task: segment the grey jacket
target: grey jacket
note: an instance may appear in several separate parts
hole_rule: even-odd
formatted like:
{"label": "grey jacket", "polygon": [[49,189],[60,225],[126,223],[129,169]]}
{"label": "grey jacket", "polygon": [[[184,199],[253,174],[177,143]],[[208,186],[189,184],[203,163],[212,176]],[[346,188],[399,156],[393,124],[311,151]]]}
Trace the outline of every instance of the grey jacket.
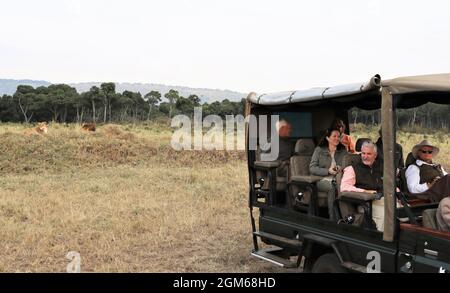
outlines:
{"label": "grey jacket", "polygon": [[[309,168],[311,175],[324,176],[329,175],[328,170],[330,168],[332,160],[330,153],[327,147],[316,147],[311,160]],[[337,165],[342,166],[342,162],[344,157],[347,152],[344,148],[341,150],[336,150],[335,155],[335,160]]]}

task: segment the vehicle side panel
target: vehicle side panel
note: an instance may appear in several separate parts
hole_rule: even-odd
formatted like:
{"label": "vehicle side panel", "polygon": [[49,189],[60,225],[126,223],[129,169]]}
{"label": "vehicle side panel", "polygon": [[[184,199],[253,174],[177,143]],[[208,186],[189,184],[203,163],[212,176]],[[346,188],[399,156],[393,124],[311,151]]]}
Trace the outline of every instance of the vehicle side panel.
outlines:
{"label": "vehicle side panel", "polygon": [[262,231],[293,239],[299,234],[300,241],[305,235],[310,234],[322,236],[336,241],[339,251],[345,260],[365,267],[376,259],[368,257],[375,253],[379,253],[380,264],[379,268],[381,272],[395,272],[396,268],[397,252],[397,242],[386,242],[382,241],[382,233],[377,231],[364,229],[350,225],[344,224],[337,224],[325,219],[317,217],[313,217],[300,213],[274,207],[260,208],[259,230]]}

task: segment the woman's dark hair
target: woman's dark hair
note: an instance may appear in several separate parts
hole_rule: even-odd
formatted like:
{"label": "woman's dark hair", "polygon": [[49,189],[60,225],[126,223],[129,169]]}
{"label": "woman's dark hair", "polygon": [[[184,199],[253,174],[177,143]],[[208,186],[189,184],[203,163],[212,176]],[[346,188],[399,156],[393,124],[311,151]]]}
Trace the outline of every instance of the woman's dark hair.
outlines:
{"label": "woman's dark hair", "polygon": [[[318,146],[323,147],[324,147],[328,148],[329,144],[327,139],[326,138],[331,136],[331,135],[333,131],[337,131],[339,134],[339,129],[333,128],[328,128],[323,135],[320,140]],[[338,142],[340,143],[337,146],[337,150],[344,149],[345,149],[345,147],[342,143]]]}
{"label": "woman's dark hair", "polygon": [[338,118],[336,118],[333,122],[330,128],[340,131],[340,127],[343,126],[344,130],[343,128],[343,133],[345,133],[346,127],[346,126],[342,119]]}

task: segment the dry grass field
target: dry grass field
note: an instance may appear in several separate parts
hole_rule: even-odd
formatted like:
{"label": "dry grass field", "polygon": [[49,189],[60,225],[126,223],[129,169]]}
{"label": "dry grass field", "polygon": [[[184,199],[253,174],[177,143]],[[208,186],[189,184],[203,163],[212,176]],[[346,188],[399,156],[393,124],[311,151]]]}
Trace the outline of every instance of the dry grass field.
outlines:
{"label": "dry grass field", "polygon": [[249,256],[251,248],[251,229],[247,205],[247,178],[244,152],[174,152],[169,145],[171,134],[170,128],[156,125],[127,126],[109,125],[100,127],[97,133],[84,133],[77,125],[51,125],[46,136],[24,134],[25,126],[2,124],[0,128],[0,230],[0,272],[65,272],[68,261],[65,257],[70,250],[81,254],[81,271],[86,272],[252,272],[277,271],[271,265],[255,260]]}
{"label": "dry grass field", "polygon": [[[78,251],[81,256],[81,271],[86,272],[280,272],[283,271],[249,256],[251,248],[251,229],[247,203],[248,179],[244,152],[219,151],[199,152],[176,152],[170,148],[171,129],[164,125],[154,124],[134,126],[102,125],[95,134],[83,132],[78,125],[62,125],[50,124],[48,135],[28,135],[24,130],[30,126],[14,124],[0,124],[0,263],[0,272],[65,272],[68,261],[65,255],[70,251]],[[443,149],[440,158],[450,170],[449,151],[450,145],[448,133],[435,133],[428,137]],[[399,140],[407,150],[424,135],[400,133]],[[354,137],[376,136],[376,130],[357,127]]]}

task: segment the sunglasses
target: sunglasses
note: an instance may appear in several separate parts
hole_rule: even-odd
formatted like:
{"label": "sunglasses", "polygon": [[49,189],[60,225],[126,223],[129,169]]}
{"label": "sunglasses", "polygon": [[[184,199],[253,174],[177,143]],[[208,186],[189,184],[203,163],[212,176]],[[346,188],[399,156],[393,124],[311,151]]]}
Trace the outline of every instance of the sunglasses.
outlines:
{"label": "sunglasses", "polygon": [[426,154],[431,154],[434,152],[431,150],[427,151],[423,150],[420,150],[421,153]]}

